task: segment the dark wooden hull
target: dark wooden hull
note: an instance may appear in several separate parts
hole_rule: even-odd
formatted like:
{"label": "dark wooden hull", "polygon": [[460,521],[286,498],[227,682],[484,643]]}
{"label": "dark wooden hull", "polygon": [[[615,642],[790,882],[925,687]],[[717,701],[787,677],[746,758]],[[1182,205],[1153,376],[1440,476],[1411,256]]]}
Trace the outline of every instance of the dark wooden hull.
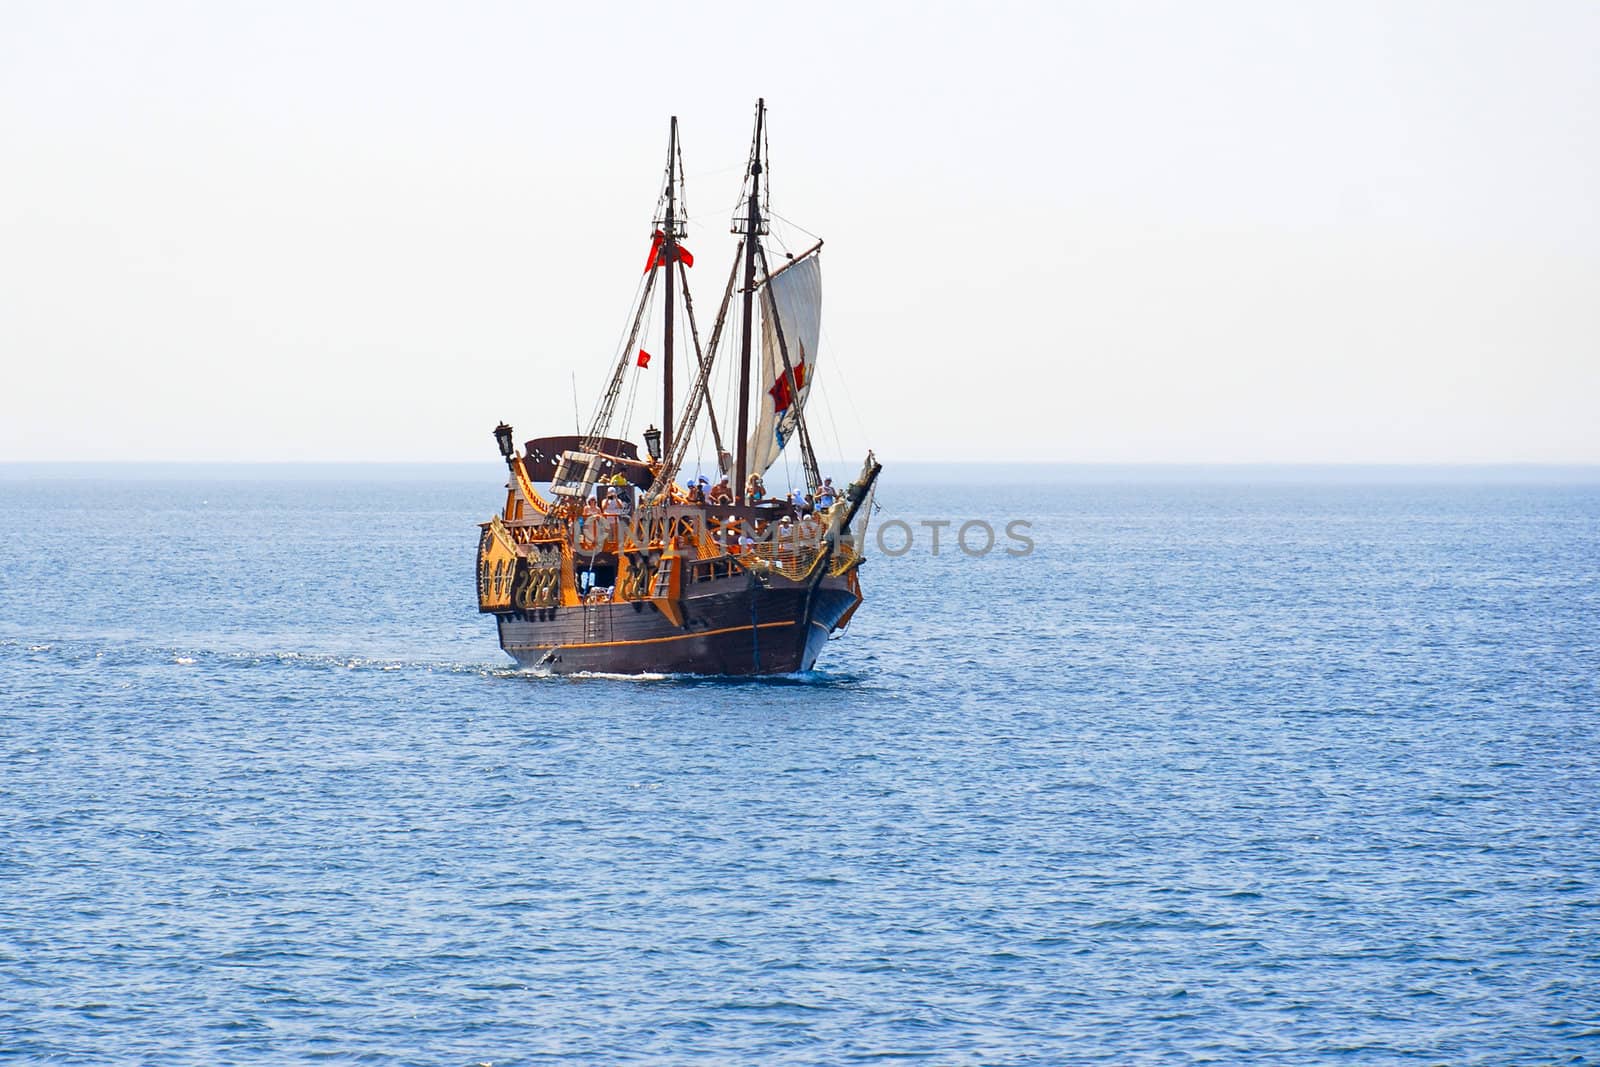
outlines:
{"label": "dark wooden hull", "polygon": [[682,601],[683,626],[675,625],[649,601],[568,606],[496,615],[501,647],[522,666],[558,673],[685,673],[719,675],[757,675],[794,673],[811,670],[834,628],[859,598],[843,577],[826,577],[813,588],[774,577],[765,586],[743,574],[695,587]]}

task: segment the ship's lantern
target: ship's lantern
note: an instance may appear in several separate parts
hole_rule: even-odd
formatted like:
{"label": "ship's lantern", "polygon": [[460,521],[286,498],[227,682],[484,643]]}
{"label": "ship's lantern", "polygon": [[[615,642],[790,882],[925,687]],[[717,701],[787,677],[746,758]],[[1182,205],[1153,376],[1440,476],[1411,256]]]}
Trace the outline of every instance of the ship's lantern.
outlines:
{"label": "ship's lantern", "polygon": [[643,434],[647,452],[652,460],[659,460],[661,457],[662,431],[652,424]]}
{"label": "ship's lantern", "polygon": [[509,461],[514,453],[513,431],[512,427],[502,421],[494,430],[494,436],[500,452],[503,458]]}

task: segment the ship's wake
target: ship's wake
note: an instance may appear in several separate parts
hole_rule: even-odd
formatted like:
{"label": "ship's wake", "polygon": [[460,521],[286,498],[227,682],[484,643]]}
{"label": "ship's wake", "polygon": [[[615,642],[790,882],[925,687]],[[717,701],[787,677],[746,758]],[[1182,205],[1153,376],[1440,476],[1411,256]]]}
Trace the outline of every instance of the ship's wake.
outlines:
{"label": "ship's wake", "polygon": [[53,660],[66,665],[92,665],[107,669],[148,668],[159,666],[237,671],[268,668],[445,674],[472,674],[492,677],[520,675],[520,671],[512,664],[476,662],[428,657],[390,657],[340,652],[286,649],[210,648],[187,644],[148,644],[113,636],[40,639],[0,638],[0,658],[23,660]]}
{"label": "ship's wake", "polygon": [[597,681],[708,687],[763,686],[846,687],[860,683],[858,674],[820,670],[765,676],[704,675],[652,672],[645,673],[581,672],[560,675],[544,667],[521,667],[511,663],[487,663],[436,657],[390,657],[330,651],[204,647],[190,644],[144,643],[120,634],[58,638],[0,638],[0,659],[19,661],[54,661],[67,666],[116,670],[161,668],[233,672],[266,669],[450,675],[473,675],[496,679],[578,683]]}

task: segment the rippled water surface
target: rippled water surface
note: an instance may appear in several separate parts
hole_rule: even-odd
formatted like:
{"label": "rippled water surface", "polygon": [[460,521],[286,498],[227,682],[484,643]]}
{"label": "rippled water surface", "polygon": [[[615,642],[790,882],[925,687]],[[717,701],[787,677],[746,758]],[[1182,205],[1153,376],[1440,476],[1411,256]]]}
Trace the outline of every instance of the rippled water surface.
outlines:
{"label": "rippled water surface", "polygon": [[471,604],[475,526],[498,502],[493,465],[477,480],[0,480],[0,1055],[30,1062],[711,1063],[1473,1063],[1600,1062],[1600,489],[1592,485],[1109,484],[883,485],[881,520],[1004,515],[1033,521],[1030,559],[927,552],[872,560],[863,577],[870,599],[812,676],[768,681],[549,679],[515,673]]}

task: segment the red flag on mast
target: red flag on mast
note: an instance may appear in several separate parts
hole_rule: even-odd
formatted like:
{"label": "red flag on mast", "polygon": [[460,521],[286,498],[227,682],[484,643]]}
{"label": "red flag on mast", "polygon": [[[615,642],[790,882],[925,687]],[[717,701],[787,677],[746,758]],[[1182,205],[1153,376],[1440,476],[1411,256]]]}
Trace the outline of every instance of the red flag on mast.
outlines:
{"label": "red flag on mast", "polygon": [[650,354],[641,348],[638,352],[636,363],[638,367],[647,369],[651,358]]}
{"label": "red flag on mast", "polygon": [[[650,251],[645,269],[646,274],[659,263],[666,263],[670,261],[669,256],[662,253],[666,238],[663,231],[657,230],[653,236]],[[677,258],[682,261],[685,267],[693,267],[694,258],[687,248],[680,244],[676,246]]]}

